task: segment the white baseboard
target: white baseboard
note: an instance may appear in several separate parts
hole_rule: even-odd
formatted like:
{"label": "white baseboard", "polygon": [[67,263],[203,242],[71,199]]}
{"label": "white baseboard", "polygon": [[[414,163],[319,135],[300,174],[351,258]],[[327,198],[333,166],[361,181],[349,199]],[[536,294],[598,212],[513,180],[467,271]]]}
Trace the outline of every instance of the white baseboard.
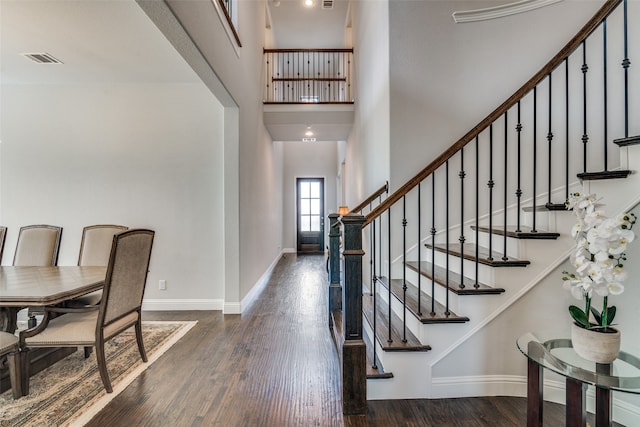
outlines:
{"label": "white baseboard", "polygon": [[224,301],[220,299],[144,299],[142,306],[143,311],[168,311],[207,310],[222,310]]}
{"label": "white baseboard", "polygon": [[[444,398],[490,396],[513,396],[526,397],[527,383],[527,378],[523,376],[498,376],[444,377],[434,378],[432,382],[432,398]],[[612,397],[612,420],[626,426],[640,426],[640,406],[616,398],[624,394],[613,392]],[[565,404],[565,382],[561,380],[544,379],[543,400],[561,404]],[[595,393],[593,387],[589,387],[586,396],[587,411],[593,413],[595,409]]]}
{"label": "white baseboard", "polygon": [[294,248],[285,248],[281,251],[284,253],[297,253],[297,250]]}
{"label": "white baseboard", "polygon": [[480,396],[526,396],[526,378],[523,380],[521,376],[504,375],[488,375],[486,376],[452,377],[443,377],[433,378],[432,383],[432,389],[431,398],[437,398],[473,397]]}
{"label": "white baseboard", "polygon": [[222,310],[224,314],[239,314],[256,300],[262,290],[266,285],[275,267],[285,250],[278,255],[260,278],[241,302],[226,302],[222,299],[144,299],[142,307],[144,311],[170,311],[174,310],[178,311],[197,310]]}

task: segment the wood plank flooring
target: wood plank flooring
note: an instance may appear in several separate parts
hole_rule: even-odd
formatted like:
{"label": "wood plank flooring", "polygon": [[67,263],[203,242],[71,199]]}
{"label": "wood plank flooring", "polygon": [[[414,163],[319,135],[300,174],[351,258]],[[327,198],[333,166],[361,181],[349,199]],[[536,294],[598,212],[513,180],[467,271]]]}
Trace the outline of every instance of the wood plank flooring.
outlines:
{"label": "wood plank flooring", "polygon": [[[429,400],[369,401],[367,416],[347,417],[341,414],[338,359],[328,326],[326,273],[322,256],[298,256],[288,253],[277,265],[269,282],[257,301],[242,315],[224,315],[219,312],[144,312],[146,320],[199,320],[197,325],[98,414],[87,426],[262,426],[269,427],[298,426],[385,426],[525,426],[526,412],[525,399],[505,397]],[[564,425],[564,406],[549,404],[545,408],[545,426]]]}

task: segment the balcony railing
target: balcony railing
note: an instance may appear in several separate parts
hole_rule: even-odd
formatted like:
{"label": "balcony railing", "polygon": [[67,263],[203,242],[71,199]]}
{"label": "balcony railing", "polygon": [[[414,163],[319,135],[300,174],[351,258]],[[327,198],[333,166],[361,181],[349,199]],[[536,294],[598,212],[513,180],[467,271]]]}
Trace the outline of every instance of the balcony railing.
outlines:
{"label": "balcony railing", "polygon": [[264,49],[265,83],[264,104],[300,104],[314,103],[331,104],[353,104],[353,99],[351,86],[353,49]]}

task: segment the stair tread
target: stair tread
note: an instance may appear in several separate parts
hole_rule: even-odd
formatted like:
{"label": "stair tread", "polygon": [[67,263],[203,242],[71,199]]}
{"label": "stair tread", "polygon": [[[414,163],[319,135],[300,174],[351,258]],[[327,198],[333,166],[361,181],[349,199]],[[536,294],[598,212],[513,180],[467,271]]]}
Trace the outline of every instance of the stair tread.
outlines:
{"label": "stair tread", "polygon": [[[551,211],[567,211],[566,207],[564,203],[554,203],[550,204],[548,203],[544,205],[536,205],[535,208],[536,212]],[[521,209],[525,212],[533,212],[534,208],[533,206],[526,206]]]}
{"label": "stair tread", "polygon": [[560,233],[543,231],[542,230],[532,231],[527,227],[520,227],[520,231],[516,231],[518,226],[507,226],[506,233],[504,227],[493,227],[490,231],[489,227],[472,225],[471,228],[474,230],[478,229],[480,231],[497,235],[503,236],[506,234],[508,237],[520,239],[557,239],[560,235]]}
{"label": "stair tread", "polygon": [[640,144],[640,135],[637,136],[627,137],[614,140],[613,142],[621,147],[623,147]]}
{"label": "stair tread", "polygon": [[[513,257],[503,260],[503,255],[495,250],[492,251],[490,259],[489,254],[489,249],[479,246],[477,247],[478,251],[478,256],[476,259],[476,245],[472,243],[468,243],[463,245],[459,243],[449,243],[449,254],[460,257],[460,256],[464,256],[464,258],[472,261],[476,261],[483,264],[495,267],[523,267],[529,265],[531,261],[525,260],[521,260]],[[431,250],[433,248],[440,252],[446,253],[447,249],[445,244],[441,244],[433,245],[429,243],[424,245]]]}
{"label": "stair tread", "polygon": [[613,171],[587,172],[577,174],[577,178],[584,180],[595,180],[614,179],[618,179],[625,178],[632,172],[629,170],[615,170]]}
{"label": "stair tread", "polygon": [[[391,342],[388,342],[389,334],[389,319],[387,305],[385,305],[381,298],[377,298],[377,305],[376,309],[377,323],[376,339],[381,348],[385,351],[429,351],[432,347],[423,344],[407,329],[406,334],[407,342],[402,341],[403,334],[397,325],[402,325],[401,319],[392,312],[391,333]],[[373,295],[368,294],[364,294],[362,299],[363,311],[366,321],[373,327]]]}
{"label": "stair tread", "polygon": [[[450,311],[446,315],[446,307],[437,301],[434,301],[429,295],[422,293],[420,300],[420,305],[423,313],[418,314],[418,288],[409,282],[407,284],[406,306],[409,311],[424,324],[443,323],[463,323],[469,321],[468,317],[458,315]],[[391,289],[392,295],[402,302],[403,296],[403,280],[399,279],[391,279]],[[388,290],[388,278],[379,276],[378,281]],[[433,302],[434,314],[431,313],[432,301]]]}
{"label": "stair tread", "polygon": [[393,373],[389,372],[385,372],[382,365],[378,359],[377,364],[376,368],[373,367],[374,354],[373,353],[373,346],[369,337],[367,334],[364,334],[364,339],[366,346],[366,356],[367,364],[366,369],[367,379],[379,379],[392,378],[394,377]]}
{"label": "stair tread", "polygon": [[[504,288],[495,288],[479,282],[472,278],[464,276],[464,287],[460,288],[461,280],[461,276],[457,273],[449,271],[449,290],[458,295],[496,294],[504,293]],[[416,261],[409,261],[405,263],[408,267],[424,276],[430,281],[432,277],[432,263],[425,261],[418,262]],[[446,287],[446,276],[447,270],[439,266],[435,266],[435,277],[434,281],[439,285]]]}

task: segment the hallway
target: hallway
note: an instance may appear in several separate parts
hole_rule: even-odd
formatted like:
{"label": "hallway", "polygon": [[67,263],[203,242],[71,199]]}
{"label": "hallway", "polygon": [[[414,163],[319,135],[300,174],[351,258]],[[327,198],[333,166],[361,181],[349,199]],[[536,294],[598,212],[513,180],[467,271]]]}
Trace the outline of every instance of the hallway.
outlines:
{"label": "hallway", "polygon": [[[285,254],[277,265],[269,282],[254,305],[242,315],[223,315],[219,312],[204,311],[176,312],[144,312],[145,320],[199,320],[198,324],[169,351],[151,366],[87,425],[94,426],[134,425],[139,426],[263,426],[267,427],[304,426],[516,426],[525,424],[525,400],[521,398],[492,398],[392,401],[370,401],[368,417],[343,417],[341,411],[338,358],[327,325],[326,273],[323,256],[300,256]],[[563,406],[550,404],[544,408],[546,425],[559,425],[563,424],[564,410]]]}

